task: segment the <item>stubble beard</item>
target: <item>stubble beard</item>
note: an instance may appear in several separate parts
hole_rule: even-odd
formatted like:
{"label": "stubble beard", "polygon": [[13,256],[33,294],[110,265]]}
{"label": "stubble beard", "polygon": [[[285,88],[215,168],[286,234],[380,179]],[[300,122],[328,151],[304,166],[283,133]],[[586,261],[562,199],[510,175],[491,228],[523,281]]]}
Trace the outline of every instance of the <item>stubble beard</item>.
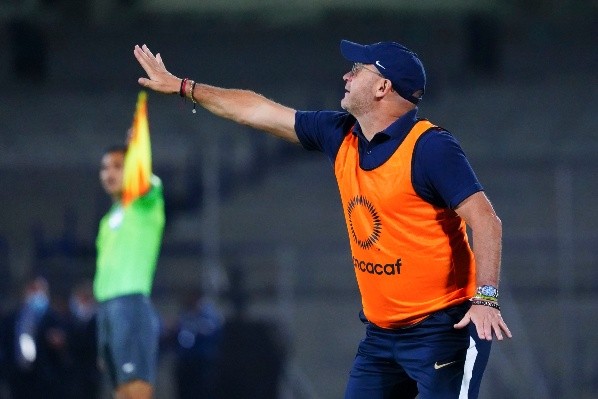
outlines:
{"label": "stubble beard", "polygon": [[354,98],[349,101],[345,98],[341,102],[341,107],[352,115],[357,118],[367,112],[369,105],[367,101],[363,98]]}

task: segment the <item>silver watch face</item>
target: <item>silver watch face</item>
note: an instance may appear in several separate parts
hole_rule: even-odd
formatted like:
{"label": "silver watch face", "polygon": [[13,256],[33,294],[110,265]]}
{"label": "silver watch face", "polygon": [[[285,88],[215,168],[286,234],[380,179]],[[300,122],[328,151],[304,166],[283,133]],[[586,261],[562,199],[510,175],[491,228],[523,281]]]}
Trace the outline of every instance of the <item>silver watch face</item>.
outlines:
{"label": "silver watch face", "polygon": [[485,286],[480,287],[480,293],[485,296],[493,297],[497,296],[497,292],[498,293],[496,288],[492,286],[485,285]]}

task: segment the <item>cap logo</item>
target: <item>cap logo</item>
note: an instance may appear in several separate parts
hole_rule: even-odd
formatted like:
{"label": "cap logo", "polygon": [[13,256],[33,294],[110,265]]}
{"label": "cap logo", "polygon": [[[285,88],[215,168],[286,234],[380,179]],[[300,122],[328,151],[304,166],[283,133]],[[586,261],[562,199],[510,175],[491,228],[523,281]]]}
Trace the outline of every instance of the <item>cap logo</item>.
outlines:
{"label": "cap logo", "polygon": [[379,63],[381,62],[377,60],[376,62],[375,60],[375,65],[383,69],[387,69],[382,65]]}

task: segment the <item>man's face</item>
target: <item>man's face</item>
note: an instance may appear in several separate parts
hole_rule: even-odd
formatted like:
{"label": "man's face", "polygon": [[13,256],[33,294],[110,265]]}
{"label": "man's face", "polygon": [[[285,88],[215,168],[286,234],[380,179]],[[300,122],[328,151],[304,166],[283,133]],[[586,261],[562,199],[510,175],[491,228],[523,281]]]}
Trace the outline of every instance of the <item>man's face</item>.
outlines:
{"label": "man's face", "polygon": [[103,157],[101,162],[100,179],[102,186],[108,195],[114,198],[120,198],[122,193],[124,158],[124,153],[118,151],[106,153]]}
{"label": "man's face", "polygon": [[375,82],[380,78],[379,74],[368,68],[373,66],[365,66],[357,63],[358,67],[354,66],[351,71],[347,72],[343,77],[345,84],[345,95],[341,102],[341,107],[352,114],[357,117],[369,111],[375,97]]}

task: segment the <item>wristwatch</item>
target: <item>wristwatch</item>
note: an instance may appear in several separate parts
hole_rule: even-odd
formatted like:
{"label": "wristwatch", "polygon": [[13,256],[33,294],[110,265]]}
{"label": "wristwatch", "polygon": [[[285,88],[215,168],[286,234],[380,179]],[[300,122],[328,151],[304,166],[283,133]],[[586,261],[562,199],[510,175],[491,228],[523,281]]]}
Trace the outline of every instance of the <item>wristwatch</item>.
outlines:
{"label": "wristwatch", "polygon": [[495,287],[491,285],[483,285],[479,287],[478,286],[476,293],[479,296],[491,298],[498,299],[498,289]]}

